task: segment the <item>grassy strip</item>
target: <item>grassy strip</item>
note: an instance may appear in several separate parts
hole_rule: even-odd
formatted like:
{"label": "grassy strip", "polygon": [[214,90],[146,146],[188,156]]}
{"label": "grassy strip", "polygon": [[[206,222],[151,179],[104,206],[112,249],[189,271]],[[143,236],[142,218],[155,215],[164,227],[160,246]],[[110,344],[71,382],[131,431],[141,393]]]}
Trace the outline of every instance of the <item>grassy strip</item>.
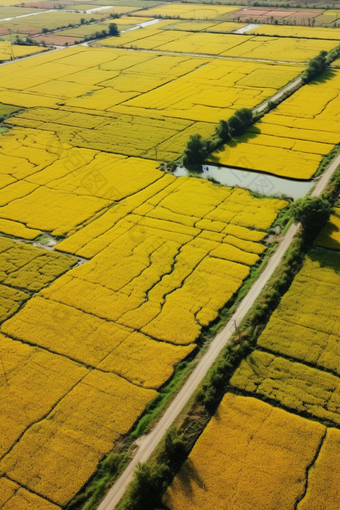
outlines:
{"label": "grassy strip", "polygon": [[190,354],[190,359],[180,362],[175,368],[174,373],[170,381],[165,384],[159,391],[159,394],[146,407],[145,411],[130,434],[131,439],[136,439],[143,434],[148,432],[155,422],[159,420],[163,412],[176,395],[185,381],[188,377],[196,365],[198,361],[196,354],[197,354],[197,349]]}
{"label": "grassy strip", "polygon": [[[230,379],[241,360],[250,354],[256,347],[257,340],[283,296],[288,290],[296,274],[300,271],[306,254],[311,246],[310,242],[306,242],[301,228],[299,233],[283,258],[279,266],[255,303],[233,335],[233,342],[225,347],[190,400],[185,409],[177,420],[176,426],[169,431],[148,462],[138,465],[134,478],[129,487],[127,492],[118,506],[118,510],[154,510],[158,508],[163,508],[161,500],[166,489],[191,451],[196,441],[217,409],[228,388]],[[336,202],[340,188],[340,168],[339,166],[322,197],[332,203]]]}

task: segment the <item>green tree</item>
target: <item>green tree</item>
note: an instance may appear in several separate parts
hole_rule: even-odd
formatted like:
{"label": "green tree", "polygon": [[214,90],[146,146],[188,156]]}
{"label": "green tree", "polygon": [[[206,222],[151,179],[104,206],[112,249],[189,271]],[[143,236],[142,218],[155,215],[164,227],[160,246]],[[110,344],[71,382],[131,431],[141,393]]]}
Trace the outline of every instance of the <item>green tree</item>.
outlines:
{"label": "green tree", "polygon": [[119,36],[120,34],[118,27],[116,23],[110,23],[109,26],[109,35],[112,36]]}
{"label": "green tree", "polygon": [[244,129],[243,124],[240,118],[234,114],[234,115],[229,118],[228,121],[228,126],[232,137],[241,135],[244,133]]}
{"label": "green tree", "polygon": [[303,74],[303,78],[305,82],[309,82],[318,76],[319,76],[324,73],[324,72],[327,68],[327,52],[325,51],[321,51],[319,55],[309,61],[308,66]]}
{"label": "green tree", "polygon": [[215,133],[222,143],[225,143],[231,139],[230,129],[227,121],[224,120],[220,120],[219,123],[216,128]]}
{"label": "green tree", "polygon": [[182,436],[179,432],[177,428],[174,426],[167,431],[165,438],[165,453],[167,461],[172,463],[179,463],[183,462],[187,455],[185,443]]}
{"label": "green tree", "polygon": [[161,496],[165,487],[165,473],[168,469],[164,466],[150,462],[146,462],[144,463],[139,463],[136,468],[135,475],[128,490],[128,495],[126,503],[123,507],[124,510],[149,510],[160,504]]}
{"label": "green tree", "polygon": [[188,167],[196,167],[202,164],[204,160],[207,155],[207,144],[200,134],[194,134],[196,135],[191,135],[186,147],[184,151],[183,164]]}
{"label": "green tree", "polygon": [[247,108],[243,108],[236,111],[235,114],[241,121],[243,125],[245,131],[252,125],[254,121],[253,114],[252,110]]}
{"label": "green tree", "polygon": [[328,201],[319,197],[307,197],[305,198],[296,200],[293,204],[292,208],[292,212],[295,222],[301,222],[303,229],[305,238],[308,240],[312,240],[320,231],[324,226],[331,214],[332,208]]}

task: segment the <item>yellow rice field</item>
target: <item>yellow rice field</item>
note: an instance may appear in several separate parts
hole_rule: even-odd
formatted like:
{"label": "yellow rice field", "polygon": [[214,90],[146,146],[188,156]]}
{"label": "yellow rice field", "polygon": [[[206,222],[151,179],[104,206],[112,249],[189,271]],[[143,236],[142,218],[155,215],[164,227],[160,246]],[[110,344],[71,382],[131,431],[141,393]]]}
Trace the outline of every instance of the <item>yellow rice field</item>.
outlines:
{"label": "yellow rice field", "polygon": [[[305,68],[301,66],[130,51],[123,49],[78,46],[1,66],[1,101],[19,110],[4,122],[8,130],[1,135],[0,240],[0,317],[2,321],[0,340],[1,433],[0,444],[0,508],[4,510],[58,510],[66,505],[97,469],[99,461],[130,431],[148,405],[172,375],[177,364],[195,352],[201,330],[210,324],[241,287],[267,248],[264,239],[278,214],[287,204],[286,200],[257,198],[243,189],[218,186],[204,180],[181,177],[159,171],[159,162],[180,156],[190,135],[197,132],[210,137],[219,119],[228,117],[238,108],[253,107],[267,99]],[[283,486],[293,503],[304,488],[303,475],[319,444],[324,428],[281,411],[269,412],[267,405],[253,399],[227,396],[225,412],[238,419],[244,408],[257,416],[256,426],[264,420],[263,440],[254,439],[252,461],[261,453],[277,460],[275,488],[265,501],[270,504]],[[166,29],[169,19],[152,28],[129,32],[120,38],[123,45],[142,43],[147,47],[173,51],[183,38],[193,51],[210,54],[227,51],[226,39],[240,42],[239,36],[213,34],[193,33]],[[211,6],[173,4],[155,8],[156,15],[201,19],[220,20],[235,7]],[[259,467],[258,492],[263,495],[270,479],[263,462]],[[272,445],[272,423],[289,431],[278,446]],[[314,139],[313,151],[322,156],[331,143]],[[309,443],[301,442],[301,456],[297,460],[294,441],[308,433]],[[224,497],[218,487],[211,490],[217,510]],[[55,246],[36,247],[31,244],[54,236]],[[301,55],[315,50],[310,42],[296,51]],[[244,438],[250,439],[253,424],[245,425]],[[298,151],[307,155],[309,148],[299,142]],[[244,443],[235,454],[239,460],[245,453]],[[153,16],[152,9],[138,12],[138,16]],[[336,403],[336,387],[327,390]],[[280,50],[290,58],[289,48],[283,44]],[[225,439],[227,447],[235,443],[232,435]],[[293,463],[296,470],[289,473],[287,467]]]}
{"label": "yellow rice field", "polygon": [[338,346],[340,335],[339,325],[340,319],[339,308],[337,304],[340,281],[340,259],[338,254],[323,252],[315,250],[308,256],[300,273],[296,276],[292,285],[281,301],[277,309],[272,316],[267,326],[258,341],[259,346],[281,354],[286,355],[335,372],[340,376],[339,365],[339,350]]}
{"label": "yellow rice field", "polygon": [[249,31],[247,34],[261,35],[266,36],[268,35],[271,36],[305,38],[317,39],[340,40],[340,29],[317,27],[295,26],[273,25],[262,25]]}
{"label": "yellow rice field", "polygon": [[265,350],[256,350],[242,361],[231,380],[231,384],[240,389],[277,401],[286,408],[340,425],[339,405],[340,399],[339,359],[340,323],[340,314],[338,302],[340,279],[340,261],[339,254],[314,249],[307,257],[303,267],[296,277],[258,340],[258,347]]}
{"label": "yellow rice field", "polygon": [[[232,34],[223,33],[227,27],[228,32],[233,24],[229,23],[220,32],[217,24],[214,30],[196,32],[188,31],[172,30],[167,21],[163,21],[154,25],[130,32],[122,33],[119,38],[115,37],[95,42],[93,45],[134,48],[170,52],[228,56],[229,57],[245,57],[249,59],[261,59],[288,62],[305,62],[323,50],[329,51],[337,45],[337,40],[299,38],[301,39]],[[234,26],[234,30],[242,26]],[[196,23],[196,27],[200,25]]]}
{"label": "yellow rice field", "polygon": [[[293,510],[300,499],[299,508],[310,508],[303,505],[307,470],[321,446],[321,450],[317,459],[318,467],[324,460],[332,440],[339,441],[340,435],[338,431],[329,428],[324,444],[326,429],[322,425],[293,415],[250,397],[236,396],[227,392],[217,411],[196,443],[191,453],[164,496],[164,504],[171,510],[203,510],[232,508],[266,510],[281,510],[283,505],[286,510]],[[330,494],[325,496],[327,501],[335,502],[337,493],[336,476],[335,472],[331,477],[332,482]],[[308,500],[323,479],[313,473],[315,484],[308,494]],[[320,503],[325,492],[325,486],[320,485]]]}
{"label": "yellow rice field", "polygon": [[[58,152],[65,153],[69,145],[77,145],[73,152],[75,160],[80,154],[78,147],[153,159],[168,160],[176,158],[181,154],[190,135],[199,132],[204,136],[210,136],[214,131],[216,123],[222,118],[228,118],[235,109],[254,106],[272,95],[304,68],[297,66],[273,66],[266,64],[208,59],[135,52],[118,49],[91,48],[79,47],[15,63],[7,70],[0,71],[2,82],[2,101],[26,108],[22,113],[8,120],[8,124],[18,126],[2,137],[2,154],[9,170],[20,162],[21,176],[34,167],[23,155],[32,138],[40,140],[29,151],[32,158],[42,164],[43,160],[54,161]],[[52,146],[51,151],[43,150],[44,146]],[[148,130],[148,137],[143,136]]]}
{"label": "yellow rice field", "polygon": [[217,20],[225,18],[228,13],[238,10],[238,7],[219,5],[208,6],[200,4],[194,4],[190,3],[186,4],[174,3],[170,3],[170,4],[157,7],[140,12],[139,15],[144,15],[154,17],[190,19],[197,20],[207,20],[205,19],[213,20],[217,19]]}
{"label": "yellow rice field", "polygon": [[[9,264],[12,249],[20,267],[8,267],[0,293],[5,306],[0,344],[10,388],[24,387],[26,398],[20,418],[15,413],[16,426],[10,426],[16,401],[11,394],[3,400],[6,431],[10,428],[10,435],[3,435],[3,456],[0,462],[0,475],[55,505],[64,506],[80,489],[97,468],[98,463],[120,437],[128,432],[162,385],[172,376],[175,366],[193,352],[202,327],[208,325],[239,288],[266,248],[262,242],[267,230],[286,203],[282,200],[253,198],[248,191],[215,186],[207,181],[178,178],[158,170],[156,161],[105,151],[88,136],[88,146],[79,147],[75,133],[78,126],[89,134],[124,114],[103,111],[92,115],[89,109],[61,109],[50,103],[49,107],[36,105],[22,111],[7,122],[14,127],[2,136],[1,145],[6,164],[6,184],[0,191],[0,214],[4,233],[32,239],[41,232],[61,237],[55,251],[36,258],[36,249],[4,238],[4,259]],[[104,60],[99,73],[121,68],[124,62],[106,51],[98,56]],[[164,67],[177,76],[181,73],[182,59],[164,61]],[[61,264],[76,262],[74,256],[86,258],[72,270]],[[53,384],[53,389],[43,403],[40,390]],[[73,50],[70,63],[58,64],[74,73]],[[93,85],[93,74],[87,72],[82,81]],[[41,375],[37,375],[37,365],[48,367]],[[0,383],[5,393],[8,380],[3,376]],[[31,98],[48,97],[35,92]],[[28,359],[24,366],[14,360]],[[24,286],[24,291],[15,290],[16,285]],[[159,136],[157,124],[153,136]],[[189,69],[196,70],[196,61]],[[130,127],[132,148],[133,133]]]}
{"label": "yellow rice field", "polygon": [[276,355],[260,351],[255,351],[242,361],[230,382],[235,388],[275,401],[289,410],[295,411],[304,415],[334,423],[340,426],[340,415],[339,411],[340,397],[340,378],[331,374],[305,365],[301,363],[293,362]]}
{"label": "yellow rice field", "polygon": [[13,45],[8,41],[0,41],[0,61],[8,61],[16,59],[16,58],[31,55],[45,51],[45,49],[41,47],[37,46],[27,46]]}
{"label": "yellow rice field", "polygon": [[340,72],[336,70],[328,72],[322,80],[316,80],[300,89],[252,127],[246,135],[226,145],[223,150],[216,152],[210,160],[226,165],[237,166],[237,162],[243,157],[243,167],[257,170],[295,179],[310,179],[315,173],[324,155],[331,151],[340,140],[340,125],[338,119]]}
{"label": "yellow rice field", "polygon": [[14,482],[6,478],[2,477],[0,480],[0,505],[1,510],[61,510],[60,507],[53,504],[22,488]]}

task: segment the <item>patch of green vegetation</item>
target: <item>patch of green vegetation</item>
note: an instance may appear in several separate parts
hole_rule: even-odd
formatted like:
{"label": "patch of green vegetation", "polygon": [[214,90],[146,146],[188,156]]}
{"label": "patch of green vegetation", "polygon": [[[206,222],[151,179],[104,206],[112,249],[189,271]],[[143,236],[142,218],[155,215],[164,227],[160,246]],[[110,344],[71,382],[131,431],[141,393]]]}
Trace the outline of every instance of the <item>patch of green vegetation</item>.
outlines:
{"label": "patch of green vegetation", "polygon": [[190,374],[192,370],[197,363],[197,359],[194,359],[197,353],[197,349],[191,353],[190,358],[181,362],[176,366],[171,380],[164,384],[162,388],[159,390],[159,394],[147,405],[145,411],[133,430],[130,435],[134,439],[135,439],[148,432],[152,425],[159,419],[161,414],[178,392],[183,383]]}
{"label": "patch of green vegetation", "polygon": [[1,103],[0,104],[0,123],[1,123],[8,118],[13,115],[13,113],[17,112],[23,108],[20,107],[16,107],[14,106]]}
{"label": "patch of green vegetation", "polygon": [[65,508],[65,510],[92,510],[96,509],[106,491],[122,471],[129,461],[129,457],[128,453],[120,453],[110,452],[101,463],[97,471],[85,486],[72,500]]}

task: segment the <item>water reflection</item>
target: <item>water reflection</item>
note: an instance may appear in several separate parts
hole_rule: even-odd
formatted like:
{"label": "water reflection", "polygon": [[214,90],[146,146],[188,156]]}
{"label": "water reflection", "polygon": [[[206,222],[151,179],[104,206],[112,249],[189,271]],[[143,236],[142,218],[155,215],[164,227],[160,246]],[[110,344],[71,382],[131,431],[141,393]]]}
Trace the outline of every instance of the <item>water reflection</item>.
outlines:
{"label": "water reflection", "polygon": [[182,167],[177,167],[174,173],[175,176],[195,176],[207,179],[213,179],[222,185],[235,186],[239,186],[264,195],[269,196],[273,195],[278,196],[282,195],[296,199],[304,197],[314,185],[314,181],[301,181],[278,177],[258,172],[237,169],[233,168],[210,165],[203,165],[203,171],[200,173],[193,173]]}

